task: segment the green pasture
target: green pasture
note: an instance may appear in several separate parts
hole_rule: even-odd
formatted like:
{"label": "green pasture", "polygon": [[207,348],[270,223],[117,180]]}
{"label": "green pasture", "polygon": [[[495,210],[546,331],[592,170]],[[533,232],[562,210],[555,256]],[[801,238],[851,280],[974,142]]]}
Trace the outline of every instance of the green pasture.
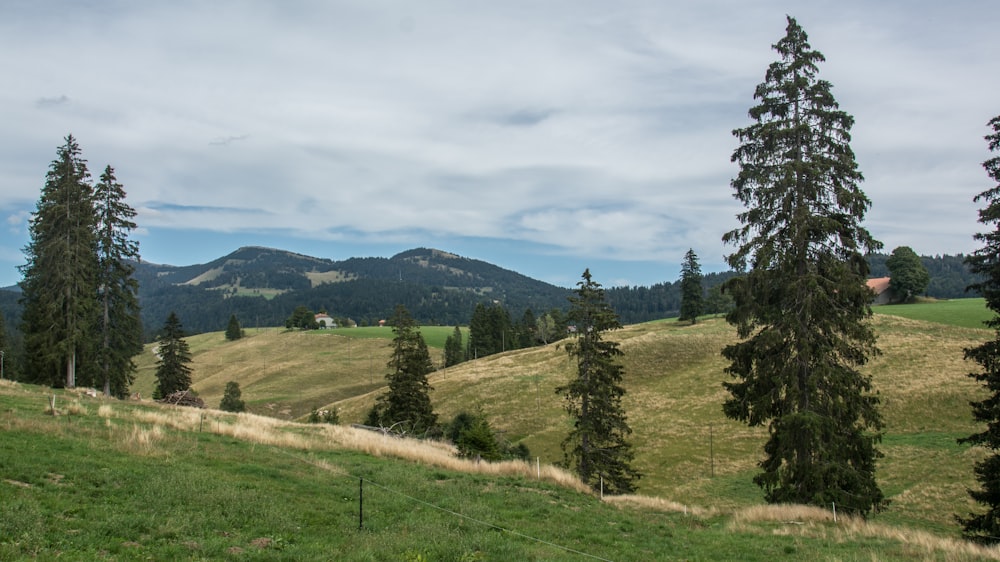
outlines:
{"label": "green pasture", "polygon": [[994,313],[987,309],[983,298],[967,298],[969,299],[933,300],[927,300],[914,303],[873,306],[874,313],[896,316],[916,320],[939,323],[968,328],[986,328],[984,323],[994,317]]}

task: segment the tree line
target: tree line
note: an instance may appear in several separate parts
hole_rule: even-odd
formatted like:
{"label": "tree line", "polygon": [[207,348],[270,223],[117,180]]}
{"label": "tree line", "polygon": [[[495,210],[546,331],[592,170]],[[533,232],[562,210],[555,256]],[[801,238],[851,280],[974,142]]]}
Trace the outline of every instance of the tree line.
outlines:
{"label": "tree line", "polygon": [[92,183],[87,164],[75,139],[70,134],[58,149],[56,158],[51,164],[35,211],[29,223],[30,242],[25,249],[26,262],[21,268],[21,332],[23,336],[23,367],[19,376],[26,382],[71,388],[81,384],[102,388],[105,395],[123,397],[135,377],[132,357],[142,351],[142,330],[139,316],[138,285],[132,274],[139,256],[137,243],[128,237],[137,226],[133,221],[136,213],[125,201],[125,192],[109,164],[96,183]]}

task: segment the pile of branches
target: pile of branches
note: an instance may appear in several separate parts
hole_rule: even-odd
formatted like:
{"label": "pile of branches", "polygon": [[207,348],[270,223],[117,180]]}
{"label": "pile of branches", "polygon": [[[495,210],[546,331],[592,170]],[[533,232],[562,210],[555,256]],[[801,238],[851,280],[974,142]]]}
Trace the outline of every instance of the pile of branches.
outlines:
{"label": "pile of branches", "polygon": [[205,408],[205,402],[189,390],[185,390],[172,393],[156,401],[158,402],[168,404],[201,408]]}

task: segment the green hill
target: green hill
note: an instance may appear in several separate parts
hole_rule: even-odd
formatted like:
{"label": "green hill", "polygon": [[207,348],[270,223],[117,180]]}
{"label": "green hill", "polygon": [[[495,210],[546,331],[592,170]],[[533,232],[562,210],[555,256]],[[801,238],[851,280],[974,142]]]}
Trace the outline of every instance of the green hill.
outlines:
{"label": "green hill", "polygon": [[[54,391],[0,380],[0,559],[123,560],[223,559],[254,560],[660,560],[683,559],[717,560],[832,559],[839,560],[1000,559],[1000,553],[926,532],[840,516],[813,507],[756,505],[734,509],[704,508],[649,497],[599,498],[585,491],[571,476],[550,466],[515,462],[491,464],[456,459],[449,447],[389,437],[343,426],[295,424],[268,417],[91,398],[80,392]],[[49,411],[50,397],[54,398],[56,411]]]}
{"label": "green hill", "polygon": [[[719,351],[736,336],[723,319],[710,319],[691,326],[665,321],[629,326],[613,335],[623,346],[627,389],[626,404],[637,454],[636,465],[646,476],[639,482],[640,492],[683,504],[715,509],[737,509],[761,504],[761,492],[752,484],[766,429],[751,429],[724,418],[721,409],[725,364]],[[972,464],[983,452],[955,445],[955,439],[978,429],[972,422],[968,401],[980,397],[981,389],[965,375],[972,367],[963,361],[963,348],[990,337],[990,331],[879,314],[873,317],[882,353],[867,366],[881,399],[887,427],[878,477],[892,504],[876,521],[907,525],[953,537],[959,534],[952,515],[974,509],[964,490],[973,485]],[[391,329],[291,332],[276,329],[253,331],[243,340],[227,343],[219,332],[188,338],[194,352],[194,387],[210,406],[219,404],[226,381],[238,381],[251,411],[283,419],[302,419],[312,407],[337,407],[343,423],[361,423],[382,387]],[[525,443],[543,464],[561,460],[559,444],[570,426],[554,389],[572,376],[572,365],[560,343],[487,357],[432,374],[432,400],[443,421],[462,411],[482,410],[508,440]],[[142,359],[138,387],[147,398],[152,389],[153,356],[149,351]],[[448,328],[423,328],[427,333]]]}

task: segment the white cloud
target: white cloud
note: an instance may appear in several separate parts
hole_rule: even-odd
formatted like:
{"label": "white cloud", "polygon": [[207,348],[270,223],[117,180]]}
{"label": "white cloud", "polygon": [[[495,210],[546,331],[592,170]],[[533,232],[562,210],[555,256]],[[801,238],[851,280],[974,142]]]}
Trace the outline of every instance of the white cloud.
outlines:
{"label": "white cloud", "polygon": [[0,5],[0,72],[10,78],[0,92],[0,182],[9,205],[30,208],[63,135],[76,134],[93,170],[114,165],[144,228],[208,229],[229,232],[283,230],[322,240],[410,240],[419,235],[496,238],[535,242],[569,255],[678,263],[688,246],[721,255],[721,234],[733,227],[737,208],[730,194],[732,129],[746,124],[753,91],[774,56],[769,46],[783,35],[786,12],[797,16],[814,46],[828,57],[821,70],[844,109],[856,117],[854,145],[873,205],[869,228],[889,246],[906,244],[923,253],[969,252],[976,228],[971,196],[990,186],[978,165],[985,157],[985,122],[997,112],[998,73],[991,72],[1000,41],[994,31],[1000,6],[971,0],[947,4],[847,1],[832,5],[720,1],[683,5],[641,0],[620,2],[477,3],[442,2],[343,2],[17,3]]}

